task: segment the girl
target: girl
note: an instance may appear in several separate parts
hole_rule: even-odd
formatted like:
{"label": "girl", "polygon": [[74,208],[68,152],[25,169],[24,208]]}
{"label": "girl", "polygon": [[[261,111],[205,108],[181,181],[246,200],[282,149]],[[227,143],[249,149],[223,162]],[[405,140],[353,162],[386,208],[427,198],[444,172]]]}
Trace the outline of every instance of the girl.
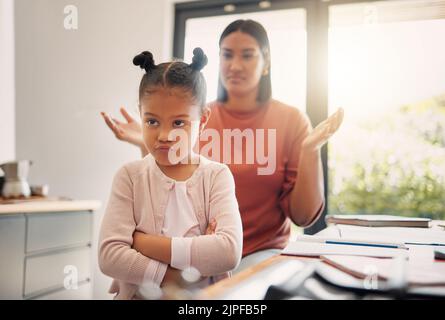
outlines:
{"label": "girl", "polygon": [[[229,167],[234,177],[243,226],[243,258],[237,270],[239,271],[279,253],[287,244],[290,236],[291,222],[302,227],[308,227],[314,224],[322,214],[324,207],[323,173],[320,156],[320,149],[339,128],[343,119],[343,110],[341,109],[313,129],[307,115],[295,108],[272,98],[271,73],[271,54],[267,32],[260,23],[250,20],[236,20],[226,27],[219,39],[220,53],[220,71],[217,100],[209,104],[212,114],[206,128],[216,130],[223,136],[223,130],[227,129],[276,130],[276,170],[271,175],[258,175],[258,163],[228,163]],[[121,122],[103,113],[104,119],[117,138],[134,144],[140,148],[143,154],[147,152],[140,137],[140,126],[128,114],[124,109],[120,109],[127,121]],[[219,154],[223,154],[223,143]]]}
{"label": "girl", "polygon": [[[201,70],[207,62],[207,58],[200,48],[195,48],[192,64],[177,61],[155,65],[151,52],[144,52],[134,58],[133,63],[146,71],[141,81],[139,89],[140,112],[143,125],[142,130],[144,146],[149,153],[141,160],[124,165],[115,175],[110,196],[101,227],[99,243],[99,265],[103,273],[115,279],[109,293],[116,293],[116,299],[141,298],[140,289],[149,285],[164,286],[168,280],[175,279],[179,270],[197,269],[207,283],[226,277],[240,263],[242,248],[242,230],[233,177],[226,165],[211,161],[193,152],[192,148],[209,118],[209,110],[205,107],[206,85]],[[145,237],[138,238],[139,233]]]}

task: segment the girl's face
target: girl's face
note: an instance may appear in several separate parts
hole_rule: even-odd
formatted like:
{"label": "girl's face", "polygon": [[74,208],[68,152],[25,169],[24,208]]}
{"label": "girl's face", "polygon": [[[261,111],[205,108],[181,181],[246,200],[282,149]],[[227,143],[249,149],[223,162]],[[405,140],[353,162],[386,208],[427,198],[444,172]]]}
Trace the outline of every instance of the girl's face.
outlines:
{"label": "girl's face", "polygon": [[237,31],[230,34],[223,39],[220,46],[220,75],[222,83],[229,94],[236,95],[244,95],[258,89],[259,83],[263,74],[268,71],[268,62],[263,55],[259,46],[255,38],[246,33]]}
{"label": "girl's face", "polygon": [[200,131],[204,128],[209,116],[209,111],[207,108],[202,113],[199,106],[194,105],[193,100],[190,94],[181,89],[175,88],[158,88],[153,92],[144,96],[141,101],[141,115],[143,131],[143,137],[146,148],[152,154],[159,165],[166,166],[171,166],[180,163],[186,163],[190,158],[192,148],[196,144]]}

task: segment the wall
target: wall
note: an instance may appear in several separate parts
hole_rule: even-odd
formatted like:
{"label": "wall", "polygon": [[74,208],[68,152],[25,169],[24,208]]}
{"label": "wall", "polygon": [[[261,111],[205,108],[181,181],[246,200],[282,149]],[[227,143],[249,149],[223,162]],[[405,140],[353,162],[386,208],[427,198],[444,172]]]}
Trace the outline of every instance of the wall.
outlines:
{"label": "wall", "polygon": [[14,6],[12,0],[0,0],[0,71],[0,158],[0,163],[15,159],[15,121],[14,98],[14,27],[13,14]]}
{"label": "wall", "polygon": [[[17,157],[34,160],[29,180],[32,184],[48,183],[52,196],[66,196],[77,199],[95,199],[103,201],[103,208],[97,212],[95,223],[95,240],[109,193],[113,175],[122,164],[140,157],[139,151],[134,147],[117,141],[102,121],[99,112],[104,111],[117,115],[119,106],[125,105],[137,116],[137,92],[142,71],[132,65],[133,55],[150,48],[157,60],[171,59],[173,22],[173,6],[171,1],[148,0],[57,0],[15,0],[16,54],[16,93]],[[111,281],[98,270],[96,254],[94,260],[94,299],[111,298],[106,292]],[[64,28],[64,9],[65,5],[75,5],[78,10],[78,30],[68,30]],[[97,242],[92,249],[97,253]]]}

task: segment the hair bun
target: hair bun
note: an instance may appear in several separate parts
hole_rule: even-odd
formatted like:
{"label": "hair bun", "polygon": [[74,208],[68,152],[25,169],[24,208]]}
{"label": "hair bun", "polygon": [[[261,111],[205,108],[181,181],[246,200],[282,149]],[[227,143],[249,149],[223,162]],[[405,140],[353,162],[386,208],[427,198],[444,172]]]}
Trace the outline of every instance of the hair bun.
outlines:
{"label": "hair bun", "polygon": [[156,68],[152,53],[147,51],[145,51],[140,54],[134,57],[133,61],[133,65],[140,66],[141,69],[145,69],[147,73]]}
{"label": "hair bun", "polygon": [[208,59],[201,48],[198,47],[193,50],[193,57],[192,62],[189,66],[194,70],[198,71],[202,70],[205,65],[207,65],[208,61]]}

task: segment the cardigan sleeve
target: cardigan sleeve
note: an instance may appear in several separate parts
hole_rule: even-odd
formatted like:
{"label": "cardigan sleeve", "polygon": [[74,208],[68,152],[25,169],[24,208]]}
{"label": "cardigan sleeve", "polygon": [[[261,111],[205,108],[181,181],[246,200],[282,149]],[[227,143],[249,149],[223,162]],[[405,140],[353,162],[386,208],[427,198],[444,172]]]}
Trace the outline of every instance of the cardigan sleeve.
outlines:
{"label": "cardigan sleeve", "polygon": [[111,192],[101,226],[99,237],[99,267],[103,273],[115,279],[138,285],[143,283],[145,273],[151,259],[146,257],[132,248],[133,240],[133,236],[136,226],[133,211],[133,185],[127,170],[124,165],[116,174],[113,180],[112,188]]}
{"label": "cardigan sleeve", "polygon": [[215,219],[217,223],[215,234],[209,235],[203,235],[192,238],[191,251],[191,267],[195,268],[204,276],[209,276],[216,275],[233,270],[237,267],[241,259],[242,251],[242,243],[243,239],[242,226],[238,204],[235,194],[235,185],[233,177],[228,167],[224,164],[217,172],[210,188],[210,206],[209,219]]}

